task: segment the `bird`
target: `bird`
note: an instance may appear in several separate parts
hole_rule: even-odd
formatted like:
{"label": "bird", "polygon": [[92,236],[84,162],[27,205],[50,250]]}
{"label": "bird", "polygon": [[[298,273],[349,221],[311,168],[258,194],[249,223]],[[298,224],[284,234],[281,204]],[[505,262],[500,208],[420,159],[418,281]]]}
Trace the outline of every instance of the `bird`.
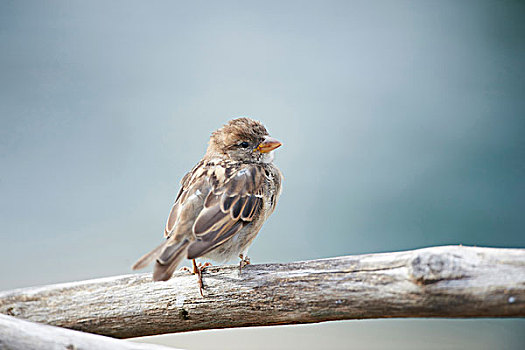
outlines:
{"label": "bird", "polygon": [[195,259],[200,258],[209,259],[219,263],[224,263],[239,256],[239,269],[250,263],[247,253],[249,247],[265,222],[275,209],[280,195],[283,176],[280,170],[273,164],[274,150],[283,144],[271,136],[262,123],[247,117],[242,117],[231,120],[211,134],[205,155],[181,180],[181,186],[168,217],[164,231],[165,240],[157,247],[143,256],[132,266],[133,270],[142,269],[154,260],[153,281],[165,281],[170,279],[176,269],[184,258],[192,260],[194,273],[198,275],[199,289],[203,295],[202,268],[197,266]]}

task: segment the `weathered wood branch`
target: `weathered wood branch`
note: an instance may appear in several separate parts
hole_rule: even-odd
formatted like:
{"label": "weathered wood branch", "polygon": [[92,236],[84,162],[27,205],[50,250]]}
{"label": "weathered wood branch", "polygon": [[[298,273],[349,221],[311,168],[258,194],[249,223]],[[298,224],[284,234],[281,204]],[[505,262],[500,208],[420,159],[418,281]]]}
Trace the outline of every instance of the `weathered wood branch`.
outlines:
{"label": "weathered wood branch", "polygon": [[318,322],[332,320],[400,317],[525,317],[525,249],[505,249],[448,246],[421,249],[412,251],[342,257],[282,264],[249,265],[240,272],[237,266],[209,267],[202,273],[205,287],[204,298],[200,296],[195,275],[179,271],[168,282],[152,282],[150,274],[120,276],[101,279],[0,292],[0,312],[33,321],[121,338],[205,329]]}
{"label": "weathered wood branch", "polygon": [[110,350],[173,350],[175,348],[151,344],[136,343],[93,334],[87,333],[25,321],[14,317],[0,314],[0,349],[21,350],[51,350],[62,349],[66,350],[87,349]]}

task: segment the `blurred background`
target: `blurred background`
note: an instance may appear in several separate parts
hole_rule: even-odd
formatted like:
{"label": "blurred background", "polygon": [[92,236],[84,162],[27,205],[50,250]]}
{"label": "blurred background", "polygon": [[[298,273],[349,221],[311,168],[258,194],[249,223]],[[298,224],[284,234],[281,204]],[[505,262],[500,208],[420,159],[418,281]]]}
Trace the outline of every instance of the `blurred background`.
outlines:
{"label": "blurred background", "polygon": [[[525,3],[521,1],[133,1],[0,1],[0,188],[1,290],[130,273],[130,264],[161,241],[164,224],[181,178],[203,155],[210,133],[233,117],[245,115],[261,120],[273,136],[284,142],[274,160],[286,177],[279,207],[263,228],[250,251],[252,263],[281,262],[354,254],[393,251],[448,244],[525,248]],[[163,336],[144,339],[189,349],[326,348],[351,348],[522,349],[525,343],[525,320],[381,320],[333,322],[326,324],[212,331]]]}

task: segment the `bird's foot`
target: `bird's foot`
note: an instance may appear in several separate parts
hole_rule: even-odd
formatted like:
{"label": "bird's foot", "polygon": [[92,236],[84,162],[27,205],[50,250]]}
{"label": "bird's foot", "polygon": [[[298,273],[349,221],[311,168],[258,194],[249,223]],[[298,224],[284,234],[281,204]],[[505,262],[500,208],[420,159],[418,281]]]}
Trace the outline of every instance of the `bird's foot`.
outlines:
{"label": "bird's foot", "polygon": [[192,273],[192,271],[186,266],[184,266],[180,268],[179,271],[182,272],[182,271]]}
{"label": "bird's foot", "polygon": [[206,262],[203,264],[199,262],[197,265],[199,269],[200,267],[201,271],[205,269],[206,267],[213,266],[211,262]]}
{"label": "bird's foot", "polygon": [[239,272],[242,272],[242,268],[250,264],[250,258],[247,256],[242,255],[244,254],[240,254],[239,257],[241,260],[239,264]]}
{"label": "bird's foot", "polygon": [[197,274],[198,276],[198,280],[199,290],[202,297],[203,295],[203,291],[204,287],[202,279],[202,271],[207,267],[213,265],[209,262],[207,262],[203,264],[201,263],[197,264],[195,260],[196,259],[192,259],[193,267],[193,274]]}

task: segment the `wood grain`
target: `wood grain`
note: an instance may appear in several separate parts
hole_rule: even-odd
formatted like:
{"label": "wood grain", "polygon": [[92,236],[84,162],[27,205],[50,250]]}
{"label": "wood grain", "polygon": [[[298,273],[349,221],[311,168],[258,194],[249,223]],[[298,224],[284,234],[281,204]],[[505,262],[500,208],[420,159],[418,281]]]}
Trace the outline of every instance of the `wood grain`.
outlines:
{"label": "wood grain", "polygon": [[19,350],[74,350],[87,349],[110,350],[173,350],[175,348],[151,344],[137,343],[91,334],[21,320],[13,317],[0,314],[0,349]]}
{"label": "wood grain", "polygon": [[240,274],[237,266],[210,267],[203,272],[204,298],[199,293],[196,277],[186,272],[178,272],[168,282],[151,282],[151,274],[139,274],[0,292],[0,312],[27,320],[121,338],[208,329],[319,322],[331,320],[402,317],[525,317],[525,249],[504,249],[455,246],[443,246],[410,251],[352,256],[278,264],[248,265]]}

